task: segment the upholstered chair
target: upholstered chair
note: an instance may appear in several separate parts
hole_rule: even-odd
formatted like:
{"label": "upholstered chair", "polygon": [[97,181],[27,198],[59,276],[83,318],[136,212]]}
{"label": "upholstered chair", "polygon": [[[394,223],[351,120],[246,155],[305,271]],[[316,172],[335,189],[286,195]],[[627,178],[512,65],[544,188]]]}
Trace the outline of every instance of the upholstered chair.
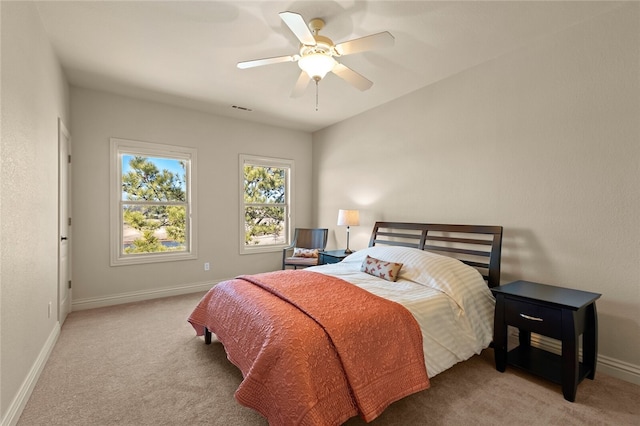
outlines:
{"label": "upholstered chair", "polygon": [[289,265],[295,269],[318,265],[319,252],[325,250],[328,237],[328,229],[324,228],[296,228],[291,245],[283,250],[283,256],[282,269],[286,269]]}

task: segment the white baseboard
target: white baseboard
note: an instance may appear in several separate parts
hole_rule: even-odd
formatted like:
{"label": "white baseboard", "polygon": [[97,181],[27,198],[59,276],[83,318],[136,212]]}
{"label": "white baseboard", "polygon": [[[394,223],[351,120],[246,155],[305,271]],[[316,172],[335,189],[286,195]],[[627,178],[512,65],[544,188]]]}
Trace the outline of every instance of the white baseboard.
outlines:
{"label": "white baseboard", "polygon": [[2,426],[13,426],[17,423],[22,412],[27,403],[44,367],[59,336],[61,328],[60,323],[56,322],[54,327],[44,345],[37,358],[22,384],[18,392],[10,404],[6,414],[0,424]]}
{"label": "white baseboard", "polygon": [[[610,357],[599,354],[597,355],[596,378],[598,372],[600,372],[635,384],[640,385],[640,366],[629,363]],[[561,343],[560,341],[532,333],[531,336],[531,345],[543,349],[556,354],[561,354]],[[513,335],[517,342],[518,333],[517,329],[513,329]],[[582,347],[579,353],[580,358],[582,355]]]}
{"label": "white baseboard", "polygon": [[71,306],[72,311],[84,310],[121,304],[140,301],[186,294],[204,291],[208,290],[223,280],[212,281],[197,283],[174,287],[139,291],[122,293],[101,297],[78,299],[73,300]]}
{"label": "white baseboard", "polygon": [[626,362],[602,355],[598,355],[597,371],[635,384],[640,386],[640,367]]}

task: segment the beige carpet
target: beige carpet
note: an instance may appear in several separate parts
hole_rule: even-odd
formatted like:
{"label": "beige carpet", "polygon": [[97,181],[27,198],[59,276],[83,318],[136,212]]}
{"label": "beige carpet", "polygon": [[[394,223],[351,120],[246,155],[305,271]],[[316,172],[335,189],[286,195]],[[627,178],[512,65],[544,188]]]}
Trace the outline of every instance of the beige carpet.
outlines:
{"label": "beige carpet", "polygon": [[[92,310],[70,313],[49,360],[17,425],[267,425],[266,421],[258,414],[238,404],[232,396],[242,378],[238,370],[226,360],[224,350],[218,342],[207,347],[185,320],[202,294],[193,294]],[[432,379],[430,389],[408,397],[391,405],[372,425],[492,425],[507,424],[540,425],[640,425],[640,387],[599,373],[594,381],[586,380],[579,385],[575,403],[564,401],[560,387],[509,367],[504,374],[494,370],[492,349],[455,366]],[[353,418],[346,425],[364,425],[360,419]]]}

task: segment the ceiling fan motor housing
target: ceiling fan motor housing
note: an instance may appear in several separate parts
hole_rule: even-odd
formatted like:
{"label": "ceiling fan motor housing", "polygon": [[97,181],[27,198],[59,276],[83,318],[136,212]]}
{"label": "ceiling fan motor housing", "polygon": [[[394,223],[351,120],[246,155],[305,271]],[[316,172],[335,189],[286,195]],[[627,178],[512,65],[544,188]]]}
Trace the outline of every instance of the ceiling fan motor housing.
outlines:
{"label": "ceiling fan motor housing", "polygon": [[315,35],[317,35],[320,30],[324,28],[325,24],[324,20],[320,18],[314,18],[310,20],[308,25],[311,30],[314,34]]}

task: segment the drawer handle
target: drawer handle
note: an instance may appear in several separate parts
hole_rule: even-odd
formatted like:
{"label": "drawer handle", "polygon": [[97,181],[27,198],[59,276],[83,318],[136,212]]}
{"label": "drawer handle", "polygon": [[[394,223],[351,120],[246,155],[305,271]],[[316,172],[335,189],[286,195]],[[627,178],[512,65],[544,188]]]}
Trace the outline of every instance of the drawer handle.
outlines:
{"label": "drawer handle", "polygon": [[521,313],[520,312],[520,316],[523,318],[530,320],[542,322],[544,320],[541,318],[531,316]]}

